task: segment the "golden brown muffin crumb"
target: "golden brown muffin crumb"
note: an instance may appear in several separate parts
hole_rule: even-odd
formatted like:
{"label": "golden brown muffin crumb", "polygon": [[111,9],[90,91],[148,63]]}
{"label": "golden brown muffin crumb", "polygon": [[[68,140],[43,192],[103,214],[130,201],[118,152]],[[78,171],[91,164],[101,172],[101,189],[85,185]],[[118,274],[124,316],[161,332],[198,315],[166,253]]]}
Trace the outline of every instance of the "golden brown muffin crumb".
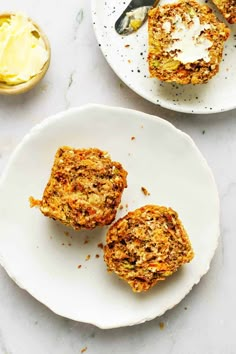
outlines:
{"label": "golden brown muffin crumb", "polygon": [[176,212],[170,208],[163,207],[163,206],[148,205],[129,213],[112,225],[108,231],[104,248],[104,259],[107,265],[109,271],[113,271],[130,285],[135,292],[139,292],[146,291],[162,280],[176,272],[182,265],[191,261],[194,257],[194,253],[187,234]]}
{"label": "golden brown muffin crumb", "polygon": [[103,243],[100,243],[96,246],[99,248],[103,249],[104,247]]}
{"label": "golden brown muffin crumb", "polygon": [[146,188],[145,187],[141,187],[141,190],[145,196],[149,196],[150,194]]}
{"label": "golden brown muffin crumb", "polygon": [[164,322],[160,322],[159,325],[159,326],[162,331],[165,327],[165,326]]}
{"label": "golden brown muffin crumb", "polygon": [[92,229],[98,226],[102,226],[110,224],[115,218],[118,207],[120,203],[123,191],[127,186],[126,178],[127,174],[120,163],[112,161],[110,157],[107,153],[96,148],[84,149],[75,149],[64,146],[57,151],[52,169],[50,178],[44,191],[43,197],[41,201],[35,199],[30,196],[30,207],[39,206],[41,211],[44,215],[59,221],[68,226],[72,226],[75,230],[86,229]]}

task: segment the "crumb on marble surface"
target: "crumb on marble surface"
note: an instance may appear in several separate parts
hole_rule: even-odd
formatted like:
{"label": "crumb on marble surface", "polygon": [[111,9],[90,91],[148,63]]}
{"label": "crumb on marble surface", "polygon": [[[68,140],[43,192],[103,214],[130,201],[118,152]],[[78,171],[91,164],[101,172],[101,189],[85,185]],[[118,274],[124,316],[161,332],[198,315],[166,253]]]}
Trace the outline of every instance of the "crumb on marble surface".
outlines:
{"label": "crumb on marble surface", "polygon": [[87,347],[85,347],[81,349],[81,353],[83,353],[87,351]]}
{"label": "crumb on marble surface", "polygon": [[159,325],[159,326],[162,331],[165,327],[165,326],[164,322],[160,322]]}

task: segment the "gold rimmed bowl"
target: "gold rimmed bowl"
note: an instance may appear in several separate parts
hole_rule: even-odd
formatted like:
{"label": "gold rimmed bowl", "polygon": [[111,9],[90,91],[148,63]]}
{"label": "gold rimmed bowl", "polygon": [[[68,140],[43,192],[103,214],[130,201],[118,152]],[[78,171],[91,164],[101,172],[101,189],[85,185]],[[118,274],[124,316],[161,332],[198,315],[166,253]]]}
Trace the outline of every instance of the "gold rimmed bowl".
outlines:
{"label": "gold rimmed bowl", "polygon": [[[38,84],[42,79],[45,75],[49,67],[51,56],[51,52],[50,45],[49,41],[47,37],[38,25],[38,24],[34,22],[31,18],[28,18],[29,21],[32,22],[38,33],[44,42],[45,46],[46,51],[47,50],[48,54],[48,58],[39,73],[38,73],[29,79],[28,81],[13,85],[10,85],[2,81],[0,81],[0,94],[7,95],[14,95],[24,93],[30,90]],[[4,14],[0,14],[0,19],[10,18],[15,13],[2,13]]]}

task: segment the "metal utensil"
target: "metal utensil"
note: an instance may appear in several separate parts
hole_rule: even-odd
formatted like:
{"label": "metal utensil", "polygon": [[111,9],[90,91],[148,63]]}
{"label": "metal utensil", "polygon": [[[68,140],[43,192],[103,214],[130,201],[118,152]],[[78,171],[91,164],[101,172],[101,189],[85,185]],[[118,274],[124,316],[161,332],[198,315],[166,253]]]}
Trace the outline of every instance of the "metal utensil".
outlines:
{"label": "metal utensil", "polygon": [[151,8],[156,6],[158,4],[159,0],[132,0],[128,6],[121,15],[118,19],[115,24],[115,28],[118,34],[123,35],[128,35],[138,30],[143,24],[146,20],[147,18],[148,12]]}

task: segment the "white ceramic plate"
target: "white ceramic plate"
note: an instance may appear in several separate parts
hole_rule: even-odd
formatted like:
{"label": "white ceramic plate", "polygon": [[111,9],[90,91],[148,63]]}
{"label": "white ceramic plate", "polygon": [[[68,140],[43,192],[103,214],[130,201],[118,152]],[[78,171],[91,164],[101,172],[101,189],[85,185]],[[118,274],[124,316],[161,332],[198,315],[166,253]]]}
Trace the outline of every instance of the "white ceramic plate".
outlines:
{"label": "white ceramic plate", "polygon": [[[185,296],[207,271],[217,245],[219,230],[219,206],[216,186],[209,167],[190,137],[162,119],[131,110],[92,105],[67,111],[50,118],[34,128],[23,140],[14,153],[0,182],[0,262],[15,282],[56,313],[74,320],[91,323],[104,329],[136,324],[155,318],[174,306]],[[118,213],[118,217],[145,204],[157,204],[174,207],[179,214],[190,236],[196,255],[193,261],[167,280],[156,286],[146,294],[134,294],[126,283],[118,279],[116,275],[107,273],[99,243],[105,241],[106,227],[87,232],[75,232],[43,216],[38,209],[30,209],[28,199],[31,195],[40,198],[48,180],[56,149],[62,145],[70,145],[74,147],[97,147],[109,151],[113,159],[121,162],[128,172],[128,186],[123,195],[122,202],[124,209]],[[141,190],[142,185],[148,189],[150,196],[144,196]],[[90,259],[86,261],[88,254]]]}
{"label": "white ceramic plate", "polygon": [[[119,36],[114,29],[114,24],[116,20],[126,7],[130,0],[92,0],[92,8],[94,28],[100,46],[109,64],[120,78],[132,89],[141,96],[152,102],[173,110],[189,113],[211,113],[220,112],[232,109],[236,107],[236,64],[235,60],[236,52],[236,25],[230,26],[231,30],[231,35],[226,45],[219,73],[205,85],[180,85],[167,83],[163,83],[156,79],[149,78],[149,74],[147,62],[147,22],[137,33],[127,36]],[[174,0],[162,0],[161,3],[169,2]],[[217,16],[222,20],[222,16],[216,11]],[[209,1],[208,5],[213,7]],[[202,0],[198,2],[205,2]]]}

